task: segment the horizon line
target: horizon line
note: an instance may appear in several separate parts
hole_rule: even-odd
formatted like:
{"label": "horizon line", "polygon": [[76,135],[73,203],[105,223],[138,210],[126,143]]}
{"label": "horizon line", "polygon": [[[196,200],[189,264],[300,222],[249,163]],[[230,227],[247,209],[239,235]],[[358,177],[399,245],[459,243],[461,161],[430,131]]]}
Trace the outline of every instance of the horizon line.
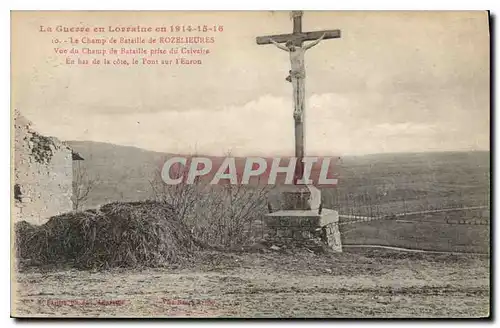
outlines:
{"label": "horizon line", "polygon": [[[66,143],[76,142],[85,143],[98,143],[111,145],[115,146],[135,148],[141,150],[163,154],[175,155],[192,156],[225,157],[255,157],[262,156],[266,157],[271,156],[290,157],[294,157],[294,154],[259,154],[253,153],[250,155],[236,155],[220,154],[216,155],[207,153],[197,152],[191,152],[179,153],[166,151],[162,151],[140,147],[135,145],[121,144],[103,141],[83,140],[62,140]],[[328,155],[306,154],[305,157],[316,157],[320,156],[341,157],[351,157],[375,155],[405,154],[416,154],[439,153],[460,153],[483,152],[491,152],[491,149],[476,149],[462,150],[458,149],[456,150],[440,150],[418,151],[404,151],[364,153],[353,153],[335,154],[331,153]]]}

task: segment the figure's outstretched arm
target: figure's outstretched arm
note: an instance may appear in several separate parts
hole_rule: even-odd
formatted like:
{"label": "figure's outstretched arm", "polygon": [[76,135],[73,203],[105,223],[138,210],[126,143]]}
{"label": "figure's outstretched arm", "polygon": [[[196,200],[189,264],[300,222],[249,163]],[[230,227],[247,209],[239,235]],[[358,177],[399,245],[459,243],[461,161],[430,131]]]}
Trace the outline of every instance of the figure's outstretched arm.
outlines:
{"label": "figure's outstretched arm", "polygon": [[321,37],[314,41],[308,44],[303,46],[303,49],[306,50],[307,50],[315,46],[316,45],[325,37],[326,33],[323,33],[323,35]]}
{"label": "figure's outstretched arm", "polygon": [[285,51],[289,52],[289,49],[283,45],[281,44],[280,44],[272,39],[270,39],[270,42],[280,49]]}

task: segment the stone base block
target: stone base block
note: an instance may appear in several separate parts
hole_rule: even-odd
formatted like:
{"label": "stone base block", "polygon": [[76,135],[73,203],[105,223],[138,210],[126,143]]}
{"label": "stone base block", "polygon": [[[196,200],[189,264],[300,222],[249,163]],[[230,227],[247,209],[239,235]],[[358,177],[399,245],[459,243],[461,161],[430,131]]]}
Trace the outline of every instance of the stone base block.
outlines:
{"label": "stone base block", "polygon": [[319,239],[335,251],[342,252],[342,247],[338,225],[339,219],[338,212],[330,209],[324,209],[320,215],[317,210],[283,210],[268,214],[264,219],[267,231],[266,235],[266,239],[271,240],[294,241],[302,241],[314,239]]}
{"label": "stone base block", "polygon": [[321,191],[317,188],[311,185],[283,185],[277,187],[270,191],[269,196],[269,203],[274,211],[285,210],[316,210],[319,208],[321,201]]}

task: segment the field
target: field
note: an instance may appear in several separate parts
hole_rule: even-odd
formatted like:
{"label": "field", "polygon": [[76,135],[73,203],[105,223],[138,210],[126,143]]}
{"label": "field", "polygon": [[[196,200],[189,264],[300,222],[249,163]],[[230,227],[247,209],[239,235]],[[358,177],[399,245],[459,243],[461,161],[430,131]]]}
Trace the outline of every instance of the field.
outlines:
{"label": "field", "polygon": [[467,225],[447,224],[441,219],[439,222],[411,220],[389,220],[368,222],[361,224],[343,226],[341,230],[342,236],[343,244],[354,244],[377,245],[394,246],[398,247],[434,251],[477,253],[488,254],[490,245],[489,240],[489,227],[484,225]]}
{"label": "field", "polygon": [[[228,247],[221,250],[201,250],[190,263],[162,268],[93,270],[79,271],[70,267],[28,267],[18,273],[13,291],[17,296],[14,302],[16,316],[58,316],[251,317],[330,317],[334,318],[411,317],[489,317],[490,295],[490,271],[489,152],[472,152],[468,153],[389,154],[344,158],[339,169],[339,186],[322,191],[324,207],[338,210],[341,215],[341,233],[344,253],[315,253],[309,249],[272,248],[254,240],[263,235],[260,213],[250,231],[253,238],[237,247]],[[146,178],[153,168],[152,157],[158,162],[162,155],[122,148],[93,144],[94,148],[103,150],[85,165],[100,163],[91,173],[104,177],[93,192],[87,205],[96,207],[100,202],[141,200],[148,197],[149,182]],[[385,246],[427,251],[420,253],[366,247]],[[350,224],[357,216],[383,218],[372,221]],[[452,211],[420,213],[418,212],[456,208]],[[478,206],[482,208],[465,210],[459,208]],[[114,154],[120,154],[116,159],[109,159]],[[150,166],[141,165],[141,159]]]}
{"label": "field", "polygon": [[[339,185],[335,188],[324,189],[323,200],[327,207],[336,209],[344,214],[372,215],[410,212],[441,208],[465,207],[489,204],[490,174],[489,152],[476,152],[460,153],[451,152],[447,153],[393,154],[370,155],[344,158],[338,167],[339,177]],[[485,215],[489,215],[486,210]]]}
{"label": "field", "polygon": [[122,270],[95,272],[63,269],[46,271],[32,270],[19,274],[14,288],[18,296],[15,302],[18,316],[126,316],[167,317],[325,317],[337,318],[390,317],[454,317],[487,317],[489,313],[489,261],[487,257],[400,253],[387,251],[370,250],[353,252],[349,250],[341,254],[288,253],[285,249],[277,252],[236,252],[230,253],[208,252],[202,254],[203,261],[189,266],[168,269]]}

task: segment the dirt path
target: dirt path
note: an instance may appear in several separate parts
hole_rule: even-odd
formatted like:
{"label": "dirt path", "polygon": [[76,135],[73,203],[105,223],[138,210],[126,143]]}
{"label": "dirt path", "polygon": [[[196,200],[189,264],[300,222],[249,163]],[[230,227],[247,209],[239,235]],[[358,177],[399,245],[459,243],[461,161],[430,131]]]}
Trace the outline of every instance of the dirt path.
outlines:
{"label": "dirt path", "polygon": [[436,254],[465,255],[489,255],[485,253],[462,252],[453,252],[441,251],[437,251],[418,249],[414,249],[398,247],[391,246],[377,245],[372,245],[358,244],[360,245],[352,244],[345,244],[344,243],[343,248],[378,248],[390,250],[409,252],[421,253]]}
{"label": "dirt path", "polygon": [[489,315],[489,259],[433,254],[406,254],[377,250],[370,250],[362,253],[350,251],[340,254],[319,255],[306,252],[298,254],[278,253],[255,253],[225,254],[214,252],[203,254],[203,262],[175,269],[115,270],[100,272],[69,270],[52,270],[45,272],[31,270],[19,274],[17,278],[18,284],[14,288],[18,296],[15,302],[18,316],[48,315],[67,316],[137,316],[170,317],[174,316],[259,317],[477,317]]}

